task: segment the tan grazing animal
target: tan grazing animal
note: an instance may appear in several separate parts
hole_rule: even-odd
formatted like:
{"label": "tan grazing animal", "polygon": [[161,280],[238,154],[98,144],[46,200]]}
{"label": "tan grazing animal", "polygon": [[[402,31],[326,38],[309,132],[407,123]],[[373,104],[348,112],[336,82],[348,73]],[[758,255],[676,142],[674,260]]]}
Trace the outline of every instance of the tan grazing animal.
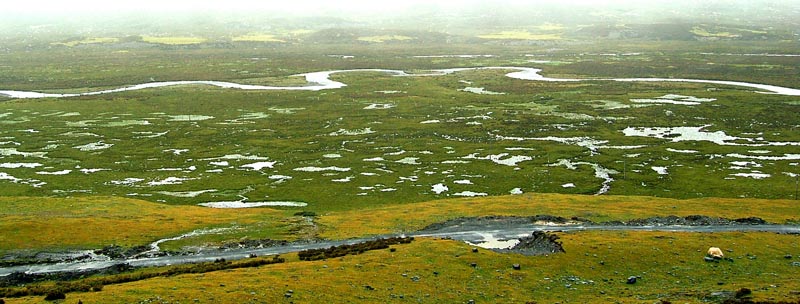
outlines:
{"label": "tan grazing animal", "polygon": [[707,252],[707,255],[716,258],[720,258],[720,259],[724,257],[724,255],[721,249],[717,247],[710,247]]}

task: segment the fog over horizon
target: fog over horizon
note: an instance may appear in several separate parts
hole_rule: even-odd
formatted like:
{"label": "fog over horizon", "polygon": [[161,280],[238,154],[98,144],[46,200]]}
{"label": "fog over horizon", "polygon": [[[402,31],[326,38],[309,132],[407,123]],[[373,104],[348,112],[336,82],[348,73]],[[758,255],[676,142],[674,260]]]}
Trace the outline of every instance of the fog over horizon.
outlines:
{"label": "fog over horizon", "polygon": [[233,32],[262,31],[274,29],[305,29],[350,28],[397,29],[448,32],[461,30],[483,30],[489,27],[507,28],[554,24],[577,27],[602,24],[613,26],[630,24],[683,23],[696,23],[735,24],[751,26],[774,26],[796,33],[800,32],[800,0],[656,0],[650,1],[628,0],[536,0],[532,1],[516,0],[434,0],[380,1],[358,0],[334,1],[308,0],[255,2],[247,0],[214,1],[206,0],[158,1],[154,0],[124,1],[80,0],[74,1],[32,0],[5,3],[1,11],[4,15],[0,20],[0,38],[35,34],[86,35],[110,34],[135,35],[142,31],[159,34],[178,33],[192,34],[198,31],[220,30]]}

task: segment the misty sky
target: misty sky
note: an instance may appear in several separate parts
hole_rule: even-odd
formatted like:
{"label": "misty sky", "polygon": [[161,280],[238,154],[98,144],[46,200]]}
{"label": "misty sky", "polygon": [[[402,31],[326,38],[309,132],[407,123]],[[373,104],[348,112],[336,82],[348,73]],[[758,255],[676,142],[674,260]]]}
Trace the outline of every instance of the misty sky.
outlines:
{"label": "misty sky", "polygon": [[360,12],[403,10],[419,5],[430,6],[437,6],[442,8],[453,7],[462,7],[479,3],[493,3],[502,2],[511,5],[534,5],[538,3],[553,3],[587,5],[599,5],[635,3],[635,0],[507,0],[412,0],[390,1],[362,0],[340,0],[336,1],[324,0],[257,1],[247,0],[139,0],[134,1],[126,0],[73,0],[69,1],[59,0],[24,0],[20,1],[8,1],[2,5],[2,11],[25,13],[56,13],[60,12],[69,13],[81,12],[164,11],[235,11],[239,10],[248,11],[256,10],[267,11],[289,11],[301,13],[310,10],[338,10]]}

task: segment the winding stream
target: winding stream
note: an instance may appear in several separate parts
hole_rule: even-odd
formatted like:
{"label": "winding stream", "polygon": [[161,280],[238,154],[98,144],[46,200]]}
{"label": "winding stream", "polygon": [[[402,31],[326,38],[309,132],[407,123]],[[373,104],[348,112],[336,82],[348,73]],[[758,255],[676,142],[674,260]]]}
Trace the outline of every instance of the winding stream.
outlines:
{"label": "winding stream", "polygon": [[197,80],[199,81],[181,81],[153,82],[106,90],[81,93],[47,93],[31,91],[0,90],[0,95],[5,95],[11,98],[58,98],[96,95],[181,85],[209,85],[224,88],[247,90],[291,90],[314,91],[343,88],[347,84],[329,79],[331,75],[337,73],[360,72],[381,72],[400,77],[411,77],[440,76],[468,70],[518,70],[504,75],[510,78],[522,80],[558,82],[597,81],[637,82],[670,82],[703,83],[747,87],[757,89],[759,93],[777,94],[791,96],[800,96],[800,89],[789,88],[771,85],[733,81],[715,80],[667,78],[603,78],[573,79],[551,78],[540,75],[541,69],[525,67],[475,67],[473,68],[457,68],[433,70],[429,73],[409,74],[401,70],[375,69],[360,69],[338,70],[314,72],[295,75],[304,77],[309,84],[302,86],[272,86],[239,84],[231,82]]}

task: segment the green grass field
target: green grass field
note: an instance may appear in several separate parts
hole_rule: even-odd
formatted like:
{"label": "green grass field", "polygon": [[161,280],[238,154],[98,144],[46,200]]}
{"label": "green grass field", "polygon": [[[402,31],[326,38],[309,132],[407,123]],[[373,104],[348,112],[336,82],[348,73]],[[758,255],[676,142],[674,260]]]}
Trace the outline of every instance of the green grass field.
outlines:
{"label": "green grass field", "polygon": [[[504,75],[515,70],[467,70],[446,75],[403,77],[377,72],[335,73],[331,78],[348,86],[320,91],[255,91],[188,85],[70,98],[14,99],[0,95],[0,253],[2,257],[119,245],[129,248],[200,229],[226,228],[225,232],[164,243],[163,249],[176,250],[253,239],[342,239],[413,231],[451,218],[490,215],[551,215],[586,218],[597,222],[674,215],[702,215],[735,218],[756,216],[776,224],[800,223],[797,183],[800,172],[800,98],[726,85],[670,82],[552,82],[511,79]],[[422,29],[407,27],[400,21],[374,30],[326,20],[249,28],[245,19],[235,31],[184,25],[168,30],[113,28],[70,36],[47,31],[26,37],[31,28],[0,36],[0,89],[58,93],[89,92],[157,81],[214,80],[256,85],[299,86],[307,83],[296,74],[341,69],[395,69],[422,75],[434,69],[499,66],[542,68],[546,77],[587,79],[660,77],[739,81],[799,88],[799,45],[790,25],[759,26],[677,21],[654,24],[573,24],[544,19],[476,30],[473,25]],[[346,302],[494,303],[559,302],[682,303],[721,302],[712,294],[750,288],[756,301],[798,301],[800,286],[795,282],[798,236],[757,233],[580,232],[559,234],[568,253],[533,257],[487,251],[472,253],[467,243],[424,238],[394,249],[307,263],[291,253],[286,264],[163,277],[107,286],[97,293],[69,293],[66,302],[103,303],[247,302],[260,303],[294,302],[303,303]],[[288,202],[307,206],[212,210],[197,203],[230,202]],[[702,257],[709,246],[721,246],[734,262],[706,263]],[[4,299],[6,303],[37,303],[42,297]],[[635,286],[623,283],[631,275],[642,277]],[[312,223],[297,212],[316,213]],[[36,286],[57,287],[55,281]]]}

